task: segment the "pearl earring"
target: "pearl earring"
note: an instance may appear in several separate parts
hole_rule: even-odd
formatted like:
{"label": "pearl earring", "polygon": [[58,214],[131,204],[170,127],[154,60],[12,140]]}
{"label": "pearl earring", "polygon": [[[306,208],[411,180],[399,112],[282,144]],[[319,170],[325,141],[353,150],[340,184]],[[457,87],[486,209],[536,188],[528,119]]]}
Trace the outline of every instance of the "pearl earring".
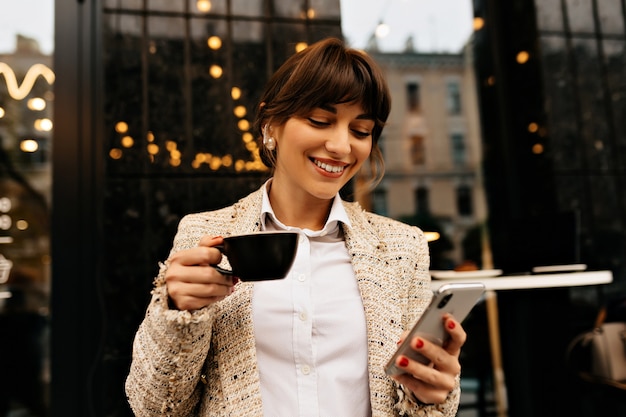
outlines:
{"label": "pearl earring", "polygon": [[263,128],[263,144],[266,148],[267,150],[272,151],[276,148],[276,143],[274,137],[269,134],[269,127],[270,126],[266,125]]}

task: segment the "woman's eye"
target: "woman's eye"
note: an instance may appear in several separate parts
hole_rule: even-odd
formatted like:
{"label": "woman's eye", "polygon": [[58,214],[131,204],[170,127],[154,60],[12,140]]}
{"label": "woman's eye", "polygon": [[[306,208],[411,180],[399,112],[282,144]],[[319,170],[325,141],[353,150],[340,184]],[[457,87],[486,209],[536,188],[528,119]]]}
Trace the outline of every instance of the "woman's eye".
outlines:
{"label": "woman's eye", "polygon": [[309,122],[317,126],[328,126],[330,123],[320,120],[312,118],[308,118]]}
{"label": "woman's eye", "polygon": [[366,138],[370,136],[371,134],[371,132],[367,131],[353,130],[354,135],[359,138]]}

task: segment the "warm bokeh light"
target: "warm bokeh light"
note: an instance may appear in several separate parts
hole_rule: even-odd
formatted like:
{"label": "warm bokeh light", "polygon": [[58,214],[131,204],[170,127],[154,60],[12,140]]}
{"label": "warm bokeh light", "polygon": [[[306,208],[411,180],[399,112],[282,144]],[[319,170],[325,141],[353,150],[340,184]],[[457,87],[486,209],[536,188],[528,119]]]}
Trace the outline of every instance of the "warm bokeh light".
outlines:
{"label": "warm bokeh light", "polygon": [[221,77],[223,73],[223,70],[221,66],[217,65],[212,65],[209,70],[210,75],[214,78],[216,79]]}
{"label": "warm bokeh light", "polygon": [[440,237],[440,233],[436,232],[433,232],[425,231],[424,234],[428,242],[430,242],[438,240]]}
{"label": "warm bokeh light", "polygon": [[305,49],[307,48],[308,44],[305,42],[300,42],[295,45],[295,50],[296,52],[300,52]]}
{"label": "warm bokeh light", "polygon": [[222,157],[222,161],[221,162],[224,167],[229,167],[232,165],[233,161],[232,156],[230,155],[226,155]]}
{"label": "warm bokeh light", "polygon": [[39,97],[35,97],[37,98],[32,98],[27,101],[27,106],[30,110],[37,111],[41,111],[45,109],[46,108],[46,104],[45,100]]}
{"label": "warm bokeh light", "polygon": [[216,50],[221,48],[222,44],[222,41],[220,37],[216,36],[211,36],[210,38],[209,36],[207,43],[210,49]]}
{"label": "warm bokeh light", "polygon": [[486,82],[488,86],[492,86],[495,85],[495,76],[489,76],[486,81]]}
{"label": "warm bokeh light", "polygon": [[1,197],[0,200],[0,212],[5,213],[6,213],[10,211],[12,207],[12,203],[10,198],[6,197]]}
{"label": "warm bokeh light", "polygon": [[37,141],[32,139],[25,139],[20,142],[20,150],[24,152],[31,153],[37,151],[39,147],[39,145]]}
{"label": "warm bokeh light", "polygon": [[316,13],[315,9],[311,8],[310,7],[307,11],[307,17],[310,19],[314,19],[316,15]]}
{"label": "warm bokeh light", "polygon": [[127,132],[128,130],[128,125],[127,123],[123,121],[118,121],[120,122],[116,123],[115,128],[116,132],[123,134]]}
{"label": "warm bokeh light", "polygon": [[247,113],[245,106],[239,105],[241,106],[236,106],[233,111],[236,117],[240,118],[244,117]]}
{"label": "warm bokeh light", "polygon": [[128,148],[132,147],[134,144],[134,139],[130,136],[126,135],[128,136],[124,136],[121,140],[121,143],[123,147]]}
{"label": "warm bokeh light", "polygon": [[539,143],[535,143],[532,148],[532,152],[535,154],[542,154],[544,151],[544,146],[541,144]]}
{"label": "warm bokeh light", "polygon": [[152,133],[154,132],[148,131],[146,138],[148,142],[153,142],[155,138],[154,134]]}
{"label": "warm bokeh light", "polygon": [[250,125],[249,121],[245,119],[241,119],[238,123],[238,128],[242,131],[247,131],[250,129]]}
{"label": "warm bokeh light", "polygon": [[211,1],[209,0],[197,0],[196,5],[196,7],[199,12],[206,13],[210,11],[212,7]]}
{"label": "warm bokeh light", "polygon": [[236,87],[232,87],[231,92],[231,97],[235,100],[239,100],[237,99],[241,98],[242,92],[240,88]]}
{"label": "warm bokeh light", "polygon": [[52,130],[53,126],[53,122],[49,119],[47,118],[43,118],[45,119],[39,119],[35,120],[34,124],[34,128],[39,131],[44,131],[48,132]]}
{"label": "warm bokeh light", "polygon": [[25,220],[21,219],[16,221],[16,226],[18,230],[22,230],[23,231],[28,229],[29,225],[29,223]]}
{"label": "warm bokeh light", "polygon": [[530,56],[528,52],[526,51],[521,51],[517,54],[516,59],[519,64],[524,64],[527,62],[528,62]]}
{"label": "warm bokeh light", "polygon": [[5,115],[6,114],[4,108],[0,107],[0,118],[3,118]]}
{"label": "warm bokeh light", "polygon": [[159,146],[153,143],[149,143],[147,146],[147,150],[150,155],[156,155],[159,151]]}
{"label": "warm bokeh light", "polygon": [[481,17],[475,17],[473,20],[473,28],[476,32],[477,31],[483,28],[485,23],[484,19]]}
{"label": "warm bokeh light", "polygon": [[109,155],[111,159],[117,160],[121,159],[122,155],[123,154],[121,149],[117,148],[113,148],[109,151]]}
{"label": "warm bokeh light", "polygon": [[253,135],[249,132],[245,132],[242,136],[242,139],[244,143],[246,143],[250,142],[254,139]]}
{"label": "warm bokeh light", "polygon": [[175,141],[169,140],[167,141],[166,142],[166,149],[170,152],[177,150],[177,144]]}
{"label": "warm bokeh light", "polygon": [[197,153],[199,154],[196,154],[195,161],[196,161],[200,164],[204,163],[205,162],[210,158],[210,154],[201,153]]}
{"label": "warm bokeh light", "polygon": [[222,163],[222,161],[220,157],[213,157],[209,162],[209,166],[211,169],[212,170],[217,170],[221,167]]}
{"label": "warm bokeh light", "polygon": [[528,126],[528,131],[531,133],[535,133],[538,131],[539,127],[537,123],[533,122],[531,122]]}

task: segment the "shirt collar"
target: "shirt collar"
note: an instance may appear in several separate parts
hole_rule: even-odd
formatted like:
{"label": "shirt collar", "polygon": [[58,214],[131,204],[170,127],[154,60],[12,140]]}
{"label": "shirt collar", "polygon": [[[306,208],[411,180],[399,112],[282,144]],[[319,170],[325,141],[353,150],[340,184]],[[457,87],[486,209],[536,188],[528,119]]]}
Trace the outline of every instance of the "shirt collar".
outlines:
{"label": "shirt collar", "polygon": [[342,223],[350,228],[351,224],[339,193],[333,199],[329,216],[324,226],[321,230],[315,231],[308,229],[300,229],[296,227],[291,227],[285,225],[277,219],[271,206],[268,193],[268,189],[272,179],[270,178],[262,187],[262,197],[261,220],[261,230],[267,230],[268,228],[274,228],[282,230],[302,230],[307,236],[312,237],[323,236],[339,232],[339,224]]}

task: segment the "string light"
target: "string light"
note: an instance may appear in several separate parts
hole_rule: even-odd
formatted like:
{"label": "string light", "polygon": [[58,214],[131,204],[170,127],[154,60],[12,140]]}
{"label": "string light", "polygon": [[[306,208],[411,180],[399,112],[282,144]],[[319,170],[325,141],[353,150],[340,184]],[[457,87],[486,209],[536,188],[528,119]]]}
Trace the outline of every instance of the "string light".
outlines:
{"label": "string light", "polygon": [[206,13],[210,11],[212,7],[211,1],[209,0],[197,0],[196,5],[197,9],[201,12]]}
{"label": "string light", "polygon": [[7,64],[3,62],[0,62],[0,74],[4,75],[7,88],[9,95],[15,100],[21,100],[28,96],[32,89],[36,81],[37,77],[41,76],[51,85],[53,85],[55,80],[55,75],[53,71],[44,64],[33,64],[28,70],[20,86],[18,84],[16,76],[12,68]]}
{"label": "string light", "polygon": [[519,64],[524,64],[528,61],[530,56],[528,52],[526,51],[521,51],[517,54],[516,59]]}

